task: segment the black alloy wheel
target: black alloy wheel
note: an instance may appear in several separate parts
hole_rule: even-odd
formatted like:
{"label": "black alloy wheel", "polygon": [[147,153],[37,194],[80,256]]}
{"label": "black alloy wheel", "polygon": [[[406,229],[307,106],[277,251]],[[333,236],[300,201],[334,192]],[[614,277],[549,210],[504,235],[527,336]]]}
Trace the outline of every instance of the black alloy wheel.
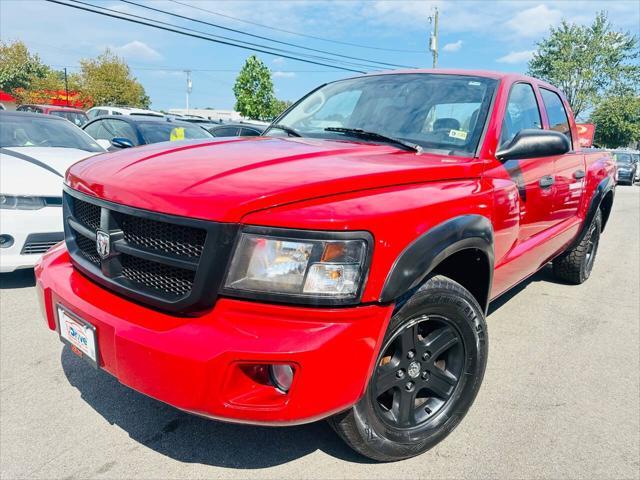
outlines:
{"label": "black alloy wheel", "polygon": [[427,451],[451,433],[468,412],[481,386],[487,361],[488,339],[484,313],[476,298],[460,284],[444,276],[435,276],[428,279],[395,313],[390,321],[364,395],[352,408],[327,419],[335,431],[356,451],[372,459],[380,461],[395,461],[415,456]]}
{"label": "black alloy wheel", "polygon": [[589,276],[592,270],[594,263],[598,247],[600,237],[599,234],[596,230],[600,226],[595,222],[592,223],[588,236],[588,239],[586,247],[585,260],[585,272],[587,277]]}
{"label": "black alloy wheel", "polygon": [[463,370],[465,356],[463,342],[456,328],[449,319],[440,315],[420,316],[409,322],[391,338],[385,348],[374,375],[374,387],[370,391],[373,396],[373,402],[381,419],[391,427],[400,428],[410,428],[421,426],[436,416],[451,398]]}

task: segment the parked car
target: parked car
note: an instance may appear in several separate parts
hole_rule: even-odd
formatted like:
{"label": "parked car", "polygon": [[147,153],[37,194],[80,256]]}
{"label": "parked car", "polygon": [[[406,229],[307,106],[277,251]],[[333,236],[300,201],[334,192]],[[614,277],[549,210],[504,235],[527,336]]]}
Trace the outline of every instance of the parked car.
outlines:
{"label": "parked car", "polygon": [[618,176],[618,183],[625,183],[632,186],[636,177],[638,166],[634,160],[631,152],[625,151],[614,151],[613,156],[617,164]]}
{"label": "parked car", "polygon": [[607,151],[584,152],[578,145],[576,124],[566,99],[554,86],[519,74],[424,70],[373,74],[329,83],[312,92],[276,120],[261,137],[179,145],[156,145],[108,154],[73,165],[67,173],[64,197],[66,243],[50,251],[36,268],[37,286],[46,305],[46,324],[93,367],[103,369],[131,388],[186,411],[227,421],[268,425],[292,425],[326,418],[349,445],[365,456],[384,462],[421,454],[445,438],[467,414],[482,383],[488,353],[487,310],[490,302],[552,261],[557,278],[578,285],[589,278],[615,195],[615,165]]}
{"label": "parked car", "polygon": [[86,111],[90,120],[100,116],[115,115],[121,115],[125,116],[130,115],[139,115],[161,117],[165,116],[160,112],[144,109],[132,107],[114,106],[96,106]]}
{"label": "parked car", "polygon": [[140,115],[131,115],[129,116],[106,116],[97,118],[86,124],[83,128],[85,132],[95,139],[105,148],[113,150],[154,143],[176,140],[211,138],[210,134],[205,130],[197,126],[186,122],[174,121],[169,118]]}
{"label": "parked car", "polygon": [[265,131],[268,125],[245,123],[226,123],[213,126],[207,129],[213,136],[218,137],[250,136],[259,136]]}
{"label": "parked car", "polygon": [[53,115],[69,120],[77,126],[80,127],[86,123],[89,119],[87,115],[83,110],[75,108],[59,106],[47,105],[26,104],[20,106],[15,110],[19,111]]}
{"label": "parked car", "polygon": [[631,153],[632,158],[634,161],[636,168],[635,181],[640,181],[640,152],[636,151]]}
{"label": "parked car", "polygon": [[201,118],[196,118],[192,116],[175,115],[171,114],[166,116],[174,120],[183,121],[189,123],[195,124],[204,129],[208,131],[212,128],[220,125],[220,123],[212,120]]}
{"label": "parked car", "polygon": [[57,116],[18,112],[0,111],[0,272],[8,272],[24,268],[31,268],[46,250],[63,239],[62,204],[62,190],[63,176],[67,168],[76,161],[105,151],[91,138],[74,125]]}

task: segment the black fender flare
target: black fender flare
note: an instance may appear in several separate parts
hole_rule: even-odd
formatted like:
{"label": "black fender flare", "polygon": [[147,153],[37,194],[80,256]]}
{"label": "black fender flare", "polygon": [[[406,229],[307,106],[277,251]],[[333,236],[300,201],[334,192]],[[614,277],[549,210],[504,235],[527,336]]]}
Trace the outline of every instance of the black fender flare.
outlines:
{"label": "black fender flare", "polygon": [[[612,176],[607,176],[597,186],[591,198],[585,219],[579,233],[573,241],[568,246],[565,251],[571,250],[581,243],[588,229],[588,228],[600,207],[603,200],[608,193],[612,191],[615,196],[615,183]],[[602,230],[604,231],[608,218],[603,218],[603,223]]]}
{"label": "black fender flare", "polygon": [[[444,260],[453,254],[462,250],[471,249],[481,250],[487,257],[489,264],[489,283],[493,279],[494,245],[493,227],[489,219],[483,216],[474,214],[455,217],[437,225],[426,232],[409,244],[396,260],[387,276],[380,297],[380,302],[392,302],[421,284],[433,269]],[[491,285],[488,285],[487,292],[491,292]]]}

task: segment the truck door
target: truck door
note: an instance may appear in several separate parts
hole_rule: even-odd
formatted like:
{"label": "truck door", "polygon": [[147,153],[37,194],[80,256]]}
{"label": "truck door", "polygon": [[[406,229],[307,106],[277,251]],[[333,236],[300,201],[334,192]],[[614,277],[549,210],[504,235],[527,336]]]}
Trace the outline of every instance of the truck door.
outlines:
{"label": "truck door", "polygon": [[[509,178],[517,185],[519,200],[519,229],[517,241],[521,243],[553,225],[554,166],[552,158],[531,158],[529,159],[515,159],[504,162],[487,173],[494,177],[503,177]],[[533,86],[526,82],[519,82],[512,85],[509,96],[500,135],[500,146],[505,145],[513,139],[518,132],[524,129],[542,128],[542,119]]]}
{"label": "truck door", "polygon": [[[585,159],[583,153],[577,153],[572,150],[570,153],[554,158],[555,189],[553,204],[553,213],[554,221],[558,223],[570,219],[577,219],[577,215],[584,188],[586,172]],[[541,87],[539,89],[546,113],[548,122],[548,128],[566,134],[573,145],[577,145],[577,141],[573,142],[569,120],[565,106],[560,96],[554,91]]]}

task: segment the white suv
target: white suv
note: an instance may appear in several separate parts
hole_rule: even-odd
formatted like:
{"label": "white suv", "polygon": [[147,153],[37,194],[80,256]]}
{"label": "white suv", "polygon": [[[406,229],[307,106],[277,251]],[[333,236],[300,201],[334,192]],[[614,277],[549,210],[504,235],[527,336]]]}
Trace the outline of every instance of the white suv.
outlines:
{"label": "white suv", "polygon": [[101,116],[108,115],[142,115],[162,117],[164,116],[162,113],[150,110],[130,107],[99,106],[96,106],[86,111],[87,116],[91,119]]}

